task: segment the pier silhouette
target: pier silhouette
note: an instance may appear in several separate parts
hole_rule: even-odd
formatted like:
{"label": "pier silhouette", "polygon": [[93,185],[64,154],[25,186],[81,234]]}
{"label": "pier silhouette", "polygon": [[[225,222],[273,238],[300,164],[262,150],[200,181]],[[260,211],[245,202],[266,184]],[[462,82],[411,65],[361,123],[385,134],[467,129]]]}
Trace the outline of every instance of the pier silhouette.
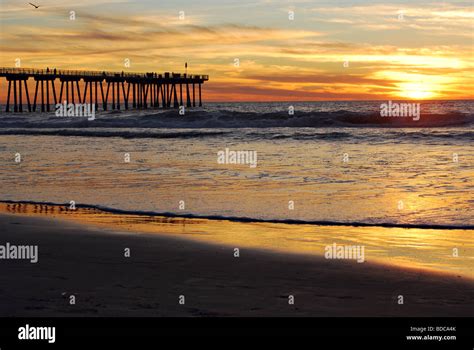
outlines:
{"label": "pier silhouette", "polygon": [[[202,84],[209,79],[208,75],[192,75],[168,72],[160,74],[154,72],[142,73],[134,73],[99,71],[59,70],[53,69],[0,68],[0,78],[4,77],[8,83],[8,88],[5,111],[9,112],[13,101],[13,112],[23,112],[23,85],[26,99],[27,111],[35,112],[38,104],[41,104],[41,112],[50,111],[51,101],[55,104],[62,103],[85,103],[94,104],[97,111],[101,105],[102,110],[108,110],[109,106],[113,110],[120,110],[122,103],[125,109],[168,108],[183,106],[183,94],[186,99],[186,107],[196,107],[196,84],[198,88],[198,105],[202,107]],[[31,101],[27,82],[31,77],[36,82]],[[55,86],[58,79],[60,86]],[[186,88],[183,93],[183,84]]]}

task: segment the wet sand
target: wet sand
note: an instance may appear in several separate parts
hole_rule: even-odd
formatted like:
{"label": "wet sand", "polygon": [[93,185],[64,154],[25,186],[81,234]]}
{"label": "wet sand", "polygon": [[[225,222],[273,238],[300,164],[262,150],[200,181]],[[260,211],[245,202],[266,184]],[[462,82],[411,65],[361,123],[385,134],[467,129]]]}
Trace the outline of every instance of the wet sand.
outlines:
{"label": "wet sand", "polygon": [[[234,247],[223,244],[211,244],[181,236],[131,232],[106,226],[86,224],[46,215],[40,217],[19,213],[0,214],[0,243],[39,245],[39,260],[36,264],[18,260],[0,260],[0,316],[274,316],[472,316],[474,281],[463,276],[368,263],[359,264],[354,261],[328,260],[321,257],[242,247],[238,258],[234,257]],[[405,298],[403,306],[396,303],[400,294]],[[75,296],[76,305],[69,305],[70,294]],[[294,295],[294,306],[288,303],[288,295]],[[125,248],[130,248],[131,257],[124,257]],[[179,304],[179,295],[185,296],[185,305]]]}

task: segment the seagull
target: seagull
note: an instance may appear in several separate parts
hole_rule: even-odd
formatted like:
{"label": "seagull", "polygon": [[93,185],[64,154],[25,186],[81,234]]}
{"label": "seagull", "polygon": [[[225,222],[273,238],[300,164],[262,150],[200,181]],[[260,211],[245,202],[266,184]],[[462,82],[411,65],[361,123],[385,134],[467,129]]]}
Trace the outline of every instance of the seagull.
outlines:
{"label": "seagull", "polygon": [[29,3],[30,5],[36,8],[37,8],[41,7],[38,5],[34,5],[36,4]]}

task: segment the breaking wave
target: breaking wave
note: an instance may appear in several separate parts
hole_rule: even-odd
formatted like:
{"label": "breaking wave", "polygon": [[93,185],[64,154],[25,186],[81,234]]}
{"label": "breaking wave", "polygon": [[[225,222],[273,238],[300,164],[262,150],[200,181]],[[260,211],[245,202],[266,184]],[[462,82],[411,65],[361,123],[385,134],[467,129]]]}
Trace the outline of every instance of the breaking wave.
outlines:
{"label": "breaking wave", "polygon": [[185,116],[179,115],[178,110],[156,111],[147,112],[142,111],[102,112],[97,114],[96,119],[91,121],[81,117],[56,117],[53,112],[49,114],[31,113],[10,115],[6,114],[0,115],[0,129],[78,128],[233,128],[265,128],[288,127],[377,127],[396,128],[445,127],[474,125],[474,114],[469,113],[422,114],[419,121],[415,121],[409,117],[381,117],[378,113],[368,112],[356,112],[343,110],[324,112],[300,112],[290,115],[286,111],[276,112],[244,112],[228,110],[215,110],[211,111],[199,110],[187,111]]}

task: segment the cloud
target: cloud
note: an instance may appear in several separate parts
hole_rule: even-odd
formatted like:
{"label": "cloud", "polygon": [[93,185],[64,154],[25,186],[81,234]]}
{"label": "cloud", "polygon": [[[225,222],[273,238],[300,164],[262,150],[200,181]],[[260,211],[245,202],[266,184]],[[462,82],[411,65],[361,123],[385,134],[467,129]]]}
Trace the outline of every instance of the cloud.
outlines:
{"label": "cloud", "polygon": [[[0,60],[2,66],[11,66],[16,58],[21,58],[24,67],[49,67],[123,71],[123,59],[130,58],[133,71],[182,71],[184,62],[188,62],[193,73],[210,74],[211,80],[206,85],[210,97],[214,99],[293,99],[335,99],[395,96],[403,86],[418,77],[434,84],[442,93],[443,89],[456,96],[468,93],[463,86],[471,86],[474,59],[472,55],[472,42],[465,39],[470,34],[472,39],[472,11],[467,6],[444,4],[423,6],[412,4],[357,5],[340,7],[329,2],[314,8],[314,1],[298,1],[294,3],[298,18],[290,24],[284,16],[288,3],[283,1],[258,1],[245,8],[249,15],[237,18],[231,10],[242,10],[244,3],[221,3],[207,10],[193,11],[192,4],[187,7],[184,21],[179,19],[177,8],[163,12],[151,4],[144,10],[134,2],[100,0],[79,2],[68,0],[35,10],[7,0],[1,10]],[[76,10],[76,21],[69,20],[69,9]],[[240,59],[240,67],[234,67],[234,58]],[[404,15],[404,21],[397,19],[401,10]],[[347,59],[349,67],[342,67]]]}

